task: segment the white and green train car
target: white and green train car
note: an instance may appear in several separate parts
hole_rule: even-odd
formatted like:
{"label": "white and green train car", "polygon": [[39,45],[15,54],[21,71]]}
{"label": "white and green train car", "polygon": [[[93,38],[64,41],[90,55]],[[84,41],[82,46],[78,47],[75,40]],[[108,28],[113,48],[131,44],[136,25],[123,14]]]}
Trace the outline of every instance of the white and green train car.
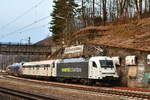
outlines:
{"label": "white and green train car", "polygon": [[56,70],[54,66],[56,66],[54,64],[55,60],[46,60],[42,61],[28,62],[24,63],[24,64],[22,68],[22,75],[35,76],[45,76],[49,77],[56,76]]}

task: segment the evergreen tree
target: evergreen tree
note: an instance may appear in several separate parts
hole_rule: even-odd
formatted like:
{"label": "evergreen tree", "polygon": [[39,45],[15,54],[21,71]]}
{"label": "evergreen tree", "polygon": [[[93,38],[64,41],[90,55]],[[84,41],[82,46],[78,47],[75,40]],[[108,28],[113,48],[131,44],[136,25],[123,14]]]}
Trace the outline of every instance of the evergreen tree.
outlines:
{"label": "evergreen tree", "polygon": [[77,6],[77,4],[73,1],[75,0],[54,0],[53,13],[50,15],[52,16],[51,27],[49,28],[52,33],[53,39],[56,43],[57,43],[64,39],[65,33],[67,33],[67,30],[68,32],[70,28],[68,27],[71,27],[71,24],[73,20],[74,22],[75,10]]}

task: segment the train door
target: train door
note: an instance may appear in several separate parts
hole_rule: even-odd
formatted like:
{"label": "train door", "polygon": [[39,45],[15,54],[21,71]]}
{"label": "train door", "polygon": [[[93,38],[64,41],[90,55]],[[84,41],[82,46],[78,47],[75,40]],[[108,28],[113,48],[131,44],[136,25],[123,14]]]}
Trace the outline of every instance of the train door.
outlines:
{"label": "train door", "polygon": [[55,77],[57,76],[57,64],[62,60],[60,59],[56,60],[52,62],[53,63],[52,72],[52,76]]}
{"label": "train door", "polygon": [[52,64],[52,76],[55,77],[56,77],[56,75],[57,63],[54,61]]}
{"label": "train door", "polygon": [[46,73],[46,76],[52,76],[53,74],[53,62],[50,63],[45,66],[47,66],[46,71],[47,75]]}
{"label": "train door", "polygon": [[89,64],[89,68],[90,66],[89,70],[89,74],[91,79],[98,79],[99,75],[100,68],[99,67],[99,63],[95,61],[90,61]]}
{"label": "train door", "polygon": [[46,66],[45,64],[46,76],[50,76],[50,72],[49,74],[50,70],[50,64],[47,64]]}
{"label": "train door", "polygon": [[53,66],[52,62],[49,66],[49,76],[52,76],[53,72],[52,73],[53,67]]}

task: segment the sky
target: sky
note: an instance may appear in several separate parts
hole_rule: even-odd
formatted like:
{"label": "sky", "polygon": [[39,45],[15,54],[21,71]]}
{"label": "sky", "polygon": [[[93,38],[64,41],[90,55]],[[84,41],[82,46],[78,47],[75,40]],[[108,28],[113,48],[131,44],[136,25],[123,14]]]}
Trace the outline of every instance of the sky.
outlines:
{"label": "sky", "polygon": [[5,42],[22,43],[26,43],[28,42],[28,38],[31,37],[31,43],[35,43],[41,40],[42,40],[50,35],[52,35],[51,34],[47,28],[51,26],[48,24],[51,20],[50,13],[52,13],[53,7],[52,9],[53,1],[54,0],[0,0],[0,42]]}

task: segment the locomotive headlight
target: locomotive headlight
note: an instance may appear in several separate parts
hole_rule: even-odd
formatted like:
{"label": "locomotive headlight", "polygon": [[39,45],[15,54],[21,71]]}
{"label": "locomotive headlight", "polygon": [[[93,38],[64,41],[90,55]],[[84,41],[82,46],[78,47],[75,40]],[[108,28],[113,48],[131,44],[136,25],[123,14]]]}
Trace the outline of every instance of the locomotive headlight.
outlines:
{"label": "locomotive headlight", "polygon": [[120,77],[115,73],[114,77],[116,78]]}

